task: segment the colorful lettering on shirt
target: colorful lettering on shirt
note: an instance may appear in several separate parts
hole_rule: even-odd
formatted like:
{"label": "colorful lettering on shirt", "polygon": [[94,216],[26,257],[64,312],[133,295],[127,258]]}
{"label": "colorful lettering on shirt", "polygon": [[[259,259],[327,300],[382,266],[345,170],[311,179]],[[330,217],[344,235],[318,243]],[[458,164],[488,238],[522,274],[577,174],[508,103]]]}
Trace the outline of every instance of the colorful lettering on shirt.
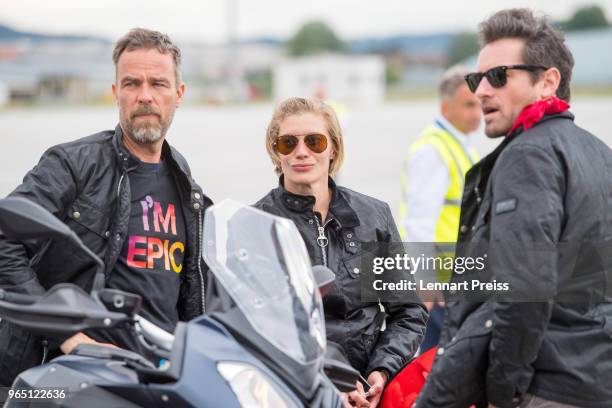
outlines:
{"label": "colorful lettering on shirt", "polygon": [[[185,250],[185,246],[183,242],[174,240],[171,238],[162,238],[154,236],[135,235],[129,237],[128,242],[127,264],[131,267],[143,269],[172,270],[176,273],[181,273],[183,265],[182,262]],[[150,225],[149,220],[150,214],[149,209],[153,207],[153,222],[154,232],[160,233],[163,229],[164,234],[176,237],[177,235],[175,205],[170,203],[168,204],[165,213],[161,203],[153,200],[150,196],[146,196],[145,200],[141,201],[143,229],[146,233],[150,231]]]}

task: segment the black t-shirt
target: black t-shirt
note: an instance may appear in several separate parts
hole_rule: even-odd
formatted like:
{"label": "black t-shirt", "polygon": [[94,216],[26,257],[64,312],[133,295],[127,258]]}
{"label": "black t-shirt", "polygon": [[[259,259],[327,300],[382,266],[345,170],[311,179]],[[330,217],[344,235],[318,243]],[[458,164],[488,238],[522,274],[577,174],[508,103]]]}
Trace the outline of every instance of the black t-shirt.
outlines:
{"label": "black t-shirt", "polygon": [[[177,187],[171,172],[167,165],[163,162],[159,164],[140,163],[136,169],[129,173],[131,192],[131,211],[127,236],[116,264],[106,283],[106,287],[118,289],[138,294],[142,297],[142,307],[139,314],[169,332],[173,332],[178,321],[177,303],[179,295],[186,243],[185,223]],[[146,354],[133,335],[126,330],[98,330],[87,333],[98,341],[113,343],[119,347]]]}

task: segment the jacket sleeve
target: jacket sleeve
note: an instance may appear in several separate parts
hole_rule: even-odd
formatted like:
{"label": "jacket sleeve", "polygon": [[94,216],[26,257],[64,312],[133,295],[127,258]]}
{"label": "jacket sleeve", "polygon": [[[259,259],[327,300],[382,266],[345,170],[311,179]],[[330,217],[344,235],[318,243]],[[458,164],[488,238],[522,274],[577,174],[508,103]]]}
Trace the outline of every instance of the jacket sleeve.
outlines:
{"label": "jacket sleeve", "polygon": [[[404,303],[390,302],[384,303],[387,315],[385,330],[381,332],[368,363],[367,373],[381,369],[387,372],[390,376],[394,376],[412,357],[417,351],[423,338],[428,317],[426,309],[415,293],[413,298]],[[387,226],[389,243],[402,243],[389,208],[387,204],[386,208]]]}
{"label": "jacket sleeve", "polygon": [[[14,190],[9,196],[17,196],[26,198],[37,203],[45,208],[60,219],[64,219],[68,208],[75,198],[77,189],[75,178],[68,156],[64,150],[56,146],[45,152],[39,162],[24,178],[23,183]],[[30,266],[30,260],[45,240],[40,239],[26,242],[12,241],[0,233],[0,287],[17,292],[32,294],[42,294],[46,290],[41,286],[35,273]]]}
{"label": "jacket sleeve", "polygon": [[533,373],[532,363],[536,360],[552,312],[552,302],[557,286],[557,245],[561,232],[564,211],[563,202],[565,191],[565,173],[558,158],[551,152],[535,146],[518,145],[509,147],[498,160],[492,182],[492,198],[489,257],[489,267],[495,280],[509,283],[509,292],[503,295],[506,301],[494,303],[493,331],[489,348],[489,365],[486,377],[487,395],[491,403],[502,408],[516,406],[519,397],[527,392]]}

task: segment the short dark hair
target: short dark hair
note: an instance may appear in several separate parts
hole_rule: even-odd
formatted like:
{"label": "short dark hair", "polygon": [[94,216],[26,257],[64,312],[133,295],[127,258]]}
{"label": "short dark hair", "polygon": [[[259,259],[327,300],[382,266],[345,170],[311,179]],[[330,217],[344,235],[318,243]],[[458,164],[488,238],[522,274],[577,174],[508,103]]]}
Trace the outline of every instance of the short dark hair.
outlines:
{"label": "short dark hair", "polygon": [[[574,62],[572,54],[566,45],[563,34],[550,23],[544,16],[536,17],[531,9],[524,8],[502,10],[494,14],[479,25],[481,46],[506,38],[517,38],[525,40],[525,44],[523,52],[523,59],[525,64],[541,65],[547,67],[555,67],[560,71],[561,77],[559,86],[556,93],[559,98],[570,101],[570,84]],[[539,76],[539,72],[531,72],[534,83]]]}
{"label": "short dark hair", "polygon": [[179,68],[181,61],[181,52],[177,45],[172,42],[168,35],[160,32],[143,28],[134,28],[118,40],[113,51],[113,61],[116,69],[120,57],[123,53],[140,49],[156,49],[163,54],[170,53],[173,59],[175,71],[175,75],[177,86],[180,82],[181,77]]}

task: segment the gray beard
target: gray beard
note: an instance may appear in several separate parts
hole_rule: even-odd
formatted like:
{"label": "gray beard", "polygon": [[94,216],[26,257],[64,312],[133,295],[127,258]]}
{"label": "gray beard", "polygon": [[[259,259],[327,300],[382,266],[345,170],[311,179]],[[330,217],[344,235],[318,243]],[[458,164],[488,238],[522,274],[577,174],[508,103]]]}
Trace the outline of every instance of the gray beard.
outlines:
{"label": "gray beard", "polygon": [[153,144],[160,140],[163,137],[161,129],[157,128],[147,127],[140,127],[129,132],[128,136],[135,141],[141,144]]}

